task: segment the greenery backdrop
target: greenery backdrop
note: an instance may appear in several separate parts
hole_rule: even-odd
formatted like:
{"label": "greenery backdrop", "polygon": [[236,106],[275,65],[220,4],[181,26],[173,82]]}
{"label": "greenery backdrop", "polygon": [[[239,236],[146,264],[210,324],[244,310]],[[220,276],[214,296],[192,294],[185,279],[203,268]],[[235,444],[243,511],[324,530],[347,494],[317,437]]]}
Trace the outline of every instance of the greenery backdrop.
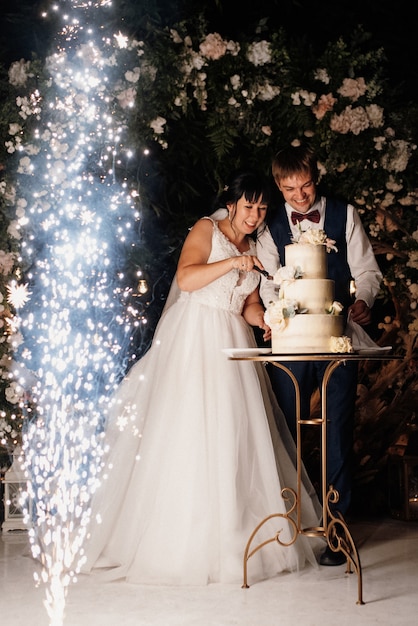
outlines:
{"label": "greenery backdrop", "polygon": [[[335,17],[312,27],[312,2],[260,3],[256,10],[251,2],[233,12],[229,2],[119,1],[108,25],[109,33],[123,32],[129,38],[123,74],[111,97],[113,113],[129,124],[130,138],[138,158],[122,175],[140,196],[142,246],[129,261],[133,268],[141,267],[151,289],[140,300],[149,320],[147,337],[141,336],[141,351],[147,349],[167,294],[180,248],[190,224],[211,209],[213,197],[222,187],[230,171],[246,163],[269,173],[272,155],[285,144],[308,136],[318,150],[323,188],[353,202],[359,210],[385,278],[374,312],[372,335],[381,345],[390,345],[405,359],[381,364],[366,363],[361,366],[355,437],[356,491],[359,503],[366,495],[373,510],[385,508],[384,478],[389,448],[415,419],[417,388],[416,360],[417,354],[418,183],[417,174],[418,108],[404,68],[398,73],[381,42],[364,28],[365,20],[348,19],[344,29]],[[26,398],[11,377],[15,312],[8,299],[8,286],[12,280],[25,282],[25,270],[19,261],[20,235],[16,226],[26,210],[14,188],[19,158],[30,158],[34,127],[42,118],[43,95],[51,90],[46,63],[48,38],[54,31],[54,22],[41,23],[34,12],[43,3],[24,2],[19,13],[9,13],[9,23],[18,33],[30,28],[24,51],[10,46],[3,48],[0,84],[2,111],[0,118],[2,180],[0,188],[0,308],[3,333],[0,348],[2,374],[0,432],[4,447],[12,446],[19,433]],[[37,106],[30,109],[27,104],[37,89],[40,94]],[[324,16],[331,16],[334,3],[324,2]],[[385,17],[386,3],[380,4],[380,16]]]}

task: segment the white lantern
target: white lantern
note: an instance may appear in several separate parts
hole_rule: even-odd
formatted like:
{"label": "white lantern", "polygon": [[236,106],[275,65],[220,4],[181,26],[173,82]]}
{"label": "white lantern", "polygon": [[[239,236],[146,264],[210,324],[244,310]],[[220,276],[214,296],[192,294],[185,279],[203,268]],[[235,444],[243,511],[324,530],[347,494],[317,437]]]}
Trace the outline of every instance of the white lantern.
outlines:
{"label": "white lantern", "polygon": [[29,520],[31,517],[31,502],[28,497],[27,480],[21,462],[21,449],[17,446],[13,455],[13,463],[4,476],[4,521],[2,525],[2,532],[17,531],[24,531],[28,530],[28,526],[25,522],[26,513],[29,513]]}

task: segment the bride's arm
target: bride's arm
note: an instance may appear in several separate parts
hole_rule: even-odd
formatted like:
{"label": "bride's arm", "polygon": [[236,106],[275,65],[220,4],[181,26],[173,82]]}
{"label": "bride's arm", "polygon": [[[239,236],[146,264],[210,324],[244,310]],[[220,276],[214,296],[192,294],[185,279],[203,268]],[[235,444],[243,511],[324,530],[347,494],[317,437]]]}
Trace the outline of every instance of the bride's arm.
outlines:
{"label": "bride's arm", "polygon": [[233,269],[237,269],[243,261],[247,264],[253,261],[247,256],[235,256],[219,261],[211,263],[207,263],[211,250],[212,240],[213,224],[211,220],[205,219],[201,219],[193,226],[185,240],[180,256],[177,269],[177,280],[179,288],[183,291],[192,292],[205,286],[224,275]]}
{"label": "bride's arm", "polygon": [[248,296],[246,300],[242,314],[247,323],[253,326],[261,328],[264,332],[263,336],[264,342],[271,338],[271,330],[264,320],[264,307],[262,304],[259,293],[259,289],[258,288]]}

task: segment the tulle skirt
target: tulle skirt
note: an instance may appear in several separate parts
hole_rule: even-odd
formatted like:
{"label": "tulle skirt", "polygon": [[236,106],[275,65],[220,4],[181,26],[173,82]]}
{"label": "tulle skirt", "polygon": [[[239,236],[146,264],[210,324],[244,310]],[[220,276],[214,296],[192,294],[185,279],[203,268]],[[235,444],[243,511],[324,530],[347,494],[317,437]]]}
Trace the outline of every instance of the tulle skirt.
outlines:
{"label": "tulle skirt", "polygon": [[[105,579],[125,578],[128,582],[177,585],[203,585],[213,582],[242,583],[244,550],[250,535],[261,520],[273,513],[286,513],[286,504],[281,492],[284,486],[296,488],[295,449],[283,416],[277,405],[263,363],[229,360],[222,349],[255,346],[253,333],[241,316],[197,303],[186,296],[170,307],[161,318],[150,350],[132,368],[121,384],[112,402],[106,434],[109,452],[101,486],[93,498],[91,523],[85,547],[86,562],[83,571],[88,573],[93,568],[105,568]],[[248,566],[251,580],[261,580],[285,570],[295,570],[307,563],[316,564],[315,543],[301,534],[291,546],[267,545],[252,556]],[[280,529],[280,541],[292,543],[293,532],[286,518],[275,518],[260,530],[256,543],[273,536]],[[303,523],[307,526],[317,526],[321,508],[310,484],[303,491]]]}

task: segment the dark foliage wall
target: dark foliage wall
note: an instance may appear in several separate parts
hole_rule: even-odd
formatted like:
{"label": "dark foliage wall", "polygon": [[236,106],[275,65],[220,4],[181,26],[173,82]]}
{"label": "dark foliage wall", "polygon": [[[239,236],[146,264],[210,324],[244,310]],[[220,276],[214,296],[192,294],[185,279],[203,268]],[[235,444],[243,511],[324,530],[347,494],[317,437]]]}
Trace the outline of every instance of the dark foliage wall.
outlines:
{"label": "dark foliage wall", "polygon": [[[183,19],[191,23],[203,12],[210,32],[218,31],[225,37],[240,41],[259,29],[259,33],[283,30],[283,39],[301,84],[312,68],[312,60],[321,57],[329,42],[351,38],[361,25],[358,47],[375,51],[382,47],[381,68],[372,67],[374,72],[384,71],[386,92],[385,111],[389,122],[401,123],[405,135],[418,137],[418,42],[408,0],[380,0],[256,0],[198,0],[114,0],[114,24],[109,23],[109,31],[123,29],[127,34],[148,37]],[[208,212],[226,169],[216,153],[207,159],[207,135],[204,128],[199,135],[199,119],[173,120],[168,151],[155,149],[154,159],[137,159],[127,175],[146,191],[139,236],[144,245],[137,249],[138,257],[132,259],[133,265],[142,267],[151,289],[141,300],[148,320],[148,327],[141,337],[144,352],[149,345],[166,298],[180,248],[189,227],[199,216]],[[408,331],[407,320],[411,314],[409,298],[399,297],[400,285],[407,291],[405,276],[393,269],[388,285],[389,293],[381,300],[376,322],[390,318],[391,322],[381,322],[379,330],[390,343],[400,337],[409,360],[403,371],[362,371],[364,395],[358,409],[356,437],[356,460],[361,488],[356,492],[372,501],[374,494],[380,507],[384,498],[383,489],[373,489],[385,482],[384,472],[388,445],[408,418],[415,401],[413,330]],[[22,58],[44,57],[59,26],[51,16],[48,20],[40,19],[41,10],[51,8],[51,0],[1,0],[2,18],[0,22],[0,102],[10,101],[7,71],[11,63]],[[407,257],[411,234],[417,228],[410,216],[415,207],[402,207],[394,202],[392,207],[373,207],[382,237],[376,244],[383,272],[388,276],[396,258],[398,269]],[[268,147],[253,154],[244,140],[228,153],[231,169],[235,159],[252,158],[267,171],[279,138],[273,136]],[[280,122],[290,135],[297,126],[303,106],[289,119],[289,106]],[[355,155],[350,165],[354,168],[358,137],[343,135],[343,152]],[[7,137],[9,121],[5,107],[0,117],[0,136]],[[132,132],[139,147],[141,142],[139,119],[134,119]],[[344,191],[355,192],[364,179],[356,178],[350,188],[348,174]],[[418,187],[415,166],[407,181],[409,190]],[[7,152],[0,145],[0,169],[7,168]],[[343,177],[334,177],[331,170],[327,182],[337,188]],[[360,170],[366,160],[362,151],[356,165]],[[393,381],[400,386],[395,395]],[[318,450],[312,445],[313,454]]]}

